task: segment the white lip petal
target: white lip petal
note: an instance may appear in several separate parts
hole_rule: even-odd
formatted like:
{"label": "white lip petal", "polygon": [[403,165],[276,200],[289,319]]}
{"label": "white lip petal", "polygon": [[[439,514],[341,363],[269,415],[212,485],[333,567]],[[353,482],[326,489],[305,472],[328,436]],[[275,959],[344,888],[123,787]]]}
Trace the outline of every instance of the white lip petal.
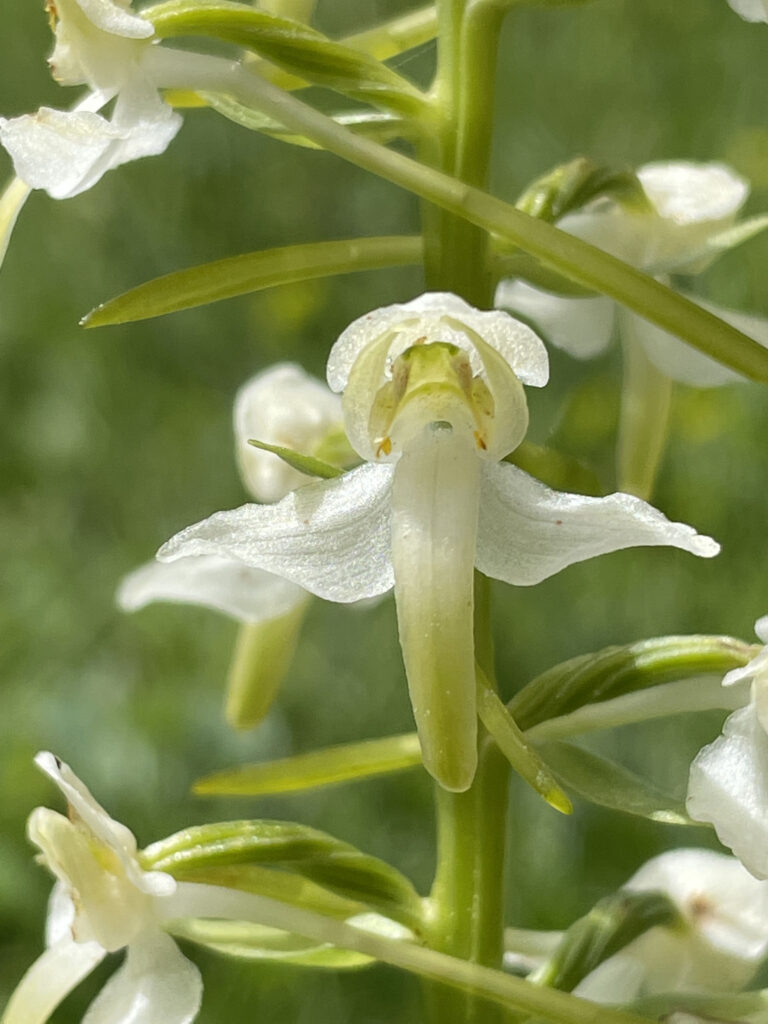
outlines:
{"label": "white lip petal", "polygon": [[497,291],[495,303],[527,318],[536,326],[550,343],[579,359],[590,359],[598,356],[610,345],[615,327],[616,304],[611,300],[603,297],[593,298],[577,298],[561,297],[533,287],[521,281],[502,281]]}
{"label": "white lip petal", "polygon": [[159,559],[168,561],[192,555],[214,555],[237,559],[248,565],[284,576],[320,597],[344,603],[375,596],[388,590],[393,583],[390,549],[390,497],[392,466],[365,465],[338,478],[308,485],[288,495],[276,505],[245,505],[238,509],[218,513],[182,531],[166,543],[157,555]]}
{"label": "white lip petal", "polygon": [[712,823],[721,842],[732,850],[750,872],[760,879],[768,878],[768,736],[760,724],[756,706],[752,703],[729,716],[724,725],[722,735],[699,752],[691,767],[686,808],[693,819]]}
{"label": "white lip petal", "polygon": [[296,584],[267,572],[248,566],[237,560],[216,555],[199,555],[168,562],[152,561],[132,572],[121,583],[117,598],[120,607],[130,612],[156,601],[165,601],[201,605],[225,613],[242,622],[257,622],[288,613],[306,598],[306,592]]}
{"label": "white lip petal", "polygon": [[190,1024],[197,1014],[201,1004],[203,987],[199,970],[179,950],[175,943],[169,936],[158,930],[152,930],[138,937],[130,944],[124,964],[107,983],[90,1006],[83,1020],[83,1024]]}
{"label": "white lip petal", "polygon": [[108,0],[77,0],[78,5],[89,20],[98,28],[108,33],[134,39],[146,39],[154,35],[154,28],[150,21],[134,13],[126,7]]}
{"label": "white lip petal", "polygon": [[17,175],[33,188],[45,189],[54,199],[71,198],[95,185],[106,172],[128,161],[164,152],[182,125],[181,117],[164,104],[159,104],[156,117],[131,125],[117,126],[94,112],[82,110],[66,112],[43,107],[34,115],[26,115],[12,119],[0,119],[0,140],[12,157]]}
{"label": "white lip petal", "polygon": [[2,1020],[3,1024],[44,1024],[62,1001],[95,967],[107,953],[97,942],[77,943],[68,936],[46,949],[23,976],[5,1008]]}
{"label": "white lip petal", "polygon": [[405,451],[396,465],[392,494],[392,552],[399,633],[414,714],[418,728],[425,768],[447,789],[460,792],[470,787],[477,764],[477,727],[473,608],[474,559],[478,509],[480,463],[472,439],[445,429],[428,432]]}
{"label": "white lip petal", "polygon": [[482,486],[476,567],[487,575],[515,585],[532,585],[579,561],[628,547],[656,545],[672,545],[703,557],[713,557],[719,550],[719,545],[709,537],[699,536],[691,526],[671,522],[660,512],[640,499],[623,493],[597,498],[556,492],[509,463],[485,464]]}

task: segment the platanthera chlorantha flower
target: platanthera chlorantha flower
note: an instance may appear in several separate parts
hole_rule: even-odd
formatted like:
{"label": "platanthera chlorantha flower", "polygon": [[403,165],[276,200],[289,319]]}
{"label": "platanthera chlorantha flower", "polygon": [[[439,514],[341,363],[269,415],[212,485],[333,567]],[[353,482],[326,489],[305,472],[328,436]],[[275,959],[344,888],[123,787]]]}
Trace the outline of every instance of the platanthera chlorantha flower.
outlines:
{"label": "platanthera chlorantha flower", "polygon": [[[558,222],[560,228],[607,251],[649,273],[662,277],[669,274],[695,275],[705,269],[717,256],[750,237],[763,223],[762,219],[736,224],[736,216],[750,193],[748,183],[726,165],[682,162],[650,163],[637,170],[638,177],[653,209],[642,213],[608,199],[598,199],[580,212],[567,215]],[[740,379],[734,372],[606,297],[573,298],[555,295],[519,281],[503,281],[496,292],[496,304],[530,320],[550,342],[580,360],[600,356],[618,333],[627,344],[639,344],[653,364],[667,377],[687,385],[709,387]],[[728,309],[688,296],[759,342],[768,345],[768,320]]]}
{"label": "platanthera chlorantha flower", "polygon": [[728,0],[730,7],[743,18],[748,21],[755,22],[768,22],[768,0]]}
{"label": "platanthera chlorantha flower", "polygon": [[168,873],[143,871],[138,860],[134,834],[109,816],[70,769],[50,753],[40,753],[35,762],[58,787],[69,803],[69,817],[45,808],[37,808],[28,819],[28,836],[41,852],[41,861],[58,879],[51,898],[47,924],[47,948],[22,978],[2,1015],[2,1024],[44,1024],[59,1004],[108,953],[127,950],[125,962],[91,1004],[83,1024],[187,1024],[195,1018],[201,1002],[202,982],[198,969],[182,955],[173,939],[162,928],[165,919],[184,917],[183,890],[194,892],[198,887],[188,882],[182,887]]}
{"label": "platanthera chlorantha flower", "polygon": [[[134,611],[158,600],[195,604],[219,610],[244,624],[230,674],[226,707],[227,720],[237,728],[251,728],[265,716],[289,667],[310,597],[303,587],[280,576],[245,564],[237,558],[218,554],[195,554],[170,562],[151,561],[124,578],[118,593],[118,602],[124,610]],[[312,479],[269,452],[253,447],[248,440],[255,439],[311,455],[341,447],[336,443],[343,432],[341,401],[327,387],[294,364],[282,363],[269,368],[249,380],[236,395],[233,420],[237,461],[245,487],[258,502],[275,502]]]}
{"label": "platanthera chlorantha flower", "polygon": [[[691,767],[686,808],[693,819],[712,823],[721,842],[732,850],[752,874],[761,879],[768,878],[768,646],[764,646],[747,666],[730,672],[723,678],[723,685],[732,685],[746,680],[751,682],[749,703],[726,718],[721,736],[699,752]],[[768,615],[756,621],[755,630],[762,643],[768,645]]]}
{"label": "platanthera chlorantha flower", "polygon": [[[32,188],[45,189],[53,198],[69,198],[93,186],[105,172],[133,159],[163,153],[181,127],[181,118],[162,98],[157,90],[163,83],[164,66],[169,60],[175,68],[184,55],[152,45],[153,25],[119,0],[49,0],[49,8],[55,27],[56,45],[49,61],[54,78],[62,85],[87,85],[91,91],[74,110],[64,111],[43,107],[36,114],[0,120],[0,141],[12,156],[17,176]],[[109,120],[97,112],[114,99],[114,108]]]}
{"label": "platanthera chlorantha flower", "polygon": [[535,584],[571,564],[602,553],[639,545],[673,545],[709,558],[719,545],[682,524],[672,523],[643,501],[622,493],[599,499],[554,492],[502,458],[522,441],[529,419],[523,385],[544,386],[549,371],[545,346],[531,329],[502,312],[478,312],[454,295],[428,294],[404,305],[386,307],[358,319],[339,337],[328,359],[328,381],[333,391],[343,391],[345,426],[351,444],[367,463],[340,477],[307,485],[272,506],[248,505],[210,517],[175,536],[158,552],[160,560],[171,561],[195,555],[217,555],[280,574],[329,601],[351,602],[381,594],[394,585],[401,644],[425,765],[446,788],[461,791],[470,786],[476,766],[476,711],[473,624],[473,569],[517,585]]}
{"label": "platanthera chlorantha flower", "polygon": [[710,851],[690,848],[673,850],[651,859],[623,887],[634,892],[657,891],[668,896],[678,911],[680,919],[674,926],[652,928],[588,975],[575,991],[584,997],[599,1002],[626,1002],[638,997],[668,992],[735,992],[746,986],[768,950],[768,885],[753,878],[735,858]]}

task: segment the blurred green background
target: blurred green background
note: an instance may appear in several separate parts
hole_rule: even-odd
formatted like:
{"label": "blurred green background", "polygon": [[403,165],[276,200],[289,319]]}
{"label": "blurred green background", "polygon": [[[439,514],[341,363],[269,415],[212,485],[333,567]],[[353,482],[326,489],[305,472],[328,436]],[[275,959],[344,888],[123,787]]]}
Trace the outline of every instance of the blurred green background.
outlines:
{"label": "blurred green background", "polygon": [[[231,456],[231,397],[246,377],[275,360],[297,360],[321,376],[330,344],[349,321],[374,306],[415,296],[423,287],[417,271],[380,272],[279,290],[125,328],[82,332],[77,319],[101,300],[168,270],[272,245],[416,229],[417,202],[325,154],[295,149],[249,133],[206,112],[193,112],[168,154],[111,172],[94,190],[64,203],[36,193],[21,216],[0,280],[0,651],[2,698],[0,725],[0,1006],[40,946],[49,877],[33,863],[23,824],[33,806],[59,801],[30,761],[37,749],[52,749],[72,764],[110,811],[147,843],[191,822],[249,816],[294,819],[322,828],[394,862],[425,891],[430,881],[434,847],[431,786],[417,773],[274,800],[202,801],[188,795],[191,780],[214,768],[412,728],[391,600],[360,611],[316,602],[289,681],[267,722],[251,734],[233,735],[220,716],[222,684],[235,632],[233,623],[203,610],[159,605],[127,618],[113,608],[115,583],[181,526],[245,499]],[[522,10],[508,19],[501,48],[493,188],[513,200],[529,179],[580,153],[618,164],[672,158],[725,159],[753,180],[752,213],[768,206],[768,103],[764,82],[768,27],[743,23],[722,0],[598,0],[579,9]],[[750,638],[753,620],[768,610],[766,504],[768,409],[765,390],[747,384],[713,392],[677,391],[672,439],[655,500],[666,513],[720,539],[725,550],[715,562],[664,549],[625,552],[572,568],[532,590],[495,586],[499,676],[506,696],[553,662],[611,643],[674,632],[726,632]],[[715,842],[706,830],[682,830],[579,806],[571,819],[560,818],[513,781],[509,923],[562,928],[654,853],[671,845]],[[289,1022],[421,1020],[418,986],[384,967],[345,974],[236,964],[195,954],[207,981],[201,1024],[266,1019]],[[614,427],[619,364],[616,354],[586,365],[555,353],[552,385],[530,398],[533,440],[545,441],[557,427],[583,455],[607,466]],[[41,4],[4,0],[0,63],[0,108],[5,116],[72,101],[47,75],[50,35]],[[717,715],[619,732],[607,744],[628,764],[681,785],[692,753],[718,731]],[[768,237],[724,258],[698,285],[717,301],[768,315]],[[393,0],[320,0],[317,22],[330,32],[352,31],[410,6]],[[54,1020],[77,1021],[111,964],[79,989]],[[397,62],[402,71],[426,82],[434,55],[429,46]]]}

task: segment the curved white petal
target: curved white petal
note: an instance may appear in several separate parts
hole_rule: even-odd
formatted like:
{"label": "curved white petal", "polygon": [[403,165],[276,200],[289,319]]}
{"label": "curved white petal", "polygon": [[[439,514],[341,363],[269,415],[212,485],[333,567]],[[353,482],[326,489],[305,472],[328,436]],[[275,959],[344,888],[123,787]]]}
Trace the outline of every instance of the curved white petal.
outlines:
{"label": "curved white petal", "polygon": [[575,995],[599,1004],[618,1004],[627,1003],[636,998],[641,991],[646,974],[646,970],[640,958],[627,953],[622,952],[607,959],[582,979],[573,991]]}
{"label": "curved white petal", "polygon": [[268,572],[245,565],[241,561],[216,555],[199,555],[168,562],[151,561],[124,578],[118,590],[117,601],[122,610],[134,611],[156,601],[165,601],[201,605],[225,613],[242,622],[256,623],[289,613],[307,598],[305,590],[294,583]]}
{"label": "curved white petal", "polygon": [[[153,895],[163,895],[174,891],[176,883],[171,876],[160,872],[145,872],[141,870],[136,859],[137,844],[133,833],[125,826],[111,818],[69,766],[50,752],[39,752],[35,758],[35,764],[50,778],[63,794],[75,815],[80,819],[91,834],[104,845],[114,851],[120,859],[131,882],[142,892]],[[29,822],[28,830],[32,836],[34,813]]]}
{"label": "curved white petal", "polygon": [[[756,963],[768,949],[768,884],[755,880],[736,858],[708,850],[687,848],[669,851],[653,858],[641,867],[624,887],[632,891],[661,891],[670,897],[696,936],[724,957],[733,957],[747,963],[744,982]],[[711,987],[717,987],[717,979],[710,978]]]}
{"label": "curved white petal", "polygon": [[95,942],[79,943],[73,941],[71,937],[64,937],[60,941],[46,949],[27,971],[11,996],[2,1017],[2,1024],[44,1024],[59,1004],[94,968],[106,955],[105,950]]}
{"label": "curved white petal", "polygon": [[72,928],[75,916],[75,907],[69,889],[58,880],[54,885],[49,898],[46,920],[45,933],[45,941],[47,947],[54,945],[64,938],[72,938]]}
{"label": "curved white petal", "polygon": [[692,527],[670,521],[660,512],[635,496],[619,493],[600,498],[555,492],[510,463],[485,464],[482,484],[476,567],[487,575],[517,585],[535,584],[572,564],[602,554],[634,546],[672,545],[703,557],[713,557],[719,550],[719,545],[711,538],[698,535]]}
{"label": "curved white petal", "polygon": [[392,493],[392,553],[399,632],[414,715],[418,729],[425,768],[447,789],[461,792],[470,786],[477,766],[477,725],[473,609],[473,582],[481,464],[472,439],[449,429],[428,430],[404,452],[396,465]]}
{"label": "curved white petal", "polygon": [[76,0],[79,6],[93,25],[105,32],[125,37],[137,39],[146,39],[154,35],[154,29],[150,21],[131,11],[127,5],[116,3],[112,0]]}
{"label": "curved white petal", "polygon": [[140,936],[129,946],[125,963],[110,980],[91,1004],[83,1019],[83,1024],[191,1024],[201,1005],[203,986],[199,970],[179,950],[174,941],[160,930],[152,930]]}
{"label": "curved white petal", "polygon": [[105,172],[131,160],[164,152],[182,125],[181,117],[165,104],[159,103],[151,119],[120,126],[91,111],[76,111],[66,112],[43,107],[34,115],[26,115],[12,119],[0,119],[0,141],[12,157],[17,175],[33,188],[45,189],[54,199],[70,198],[95,185]]}
{"label": "curved white petal", "polygon": [[233,414],[237,461],[243,481],[253,497],[260,502],[277,502],[290,491],[309,482],[311,478],[288,465],[276,455],[256,448],[247,442],[253,439],[311,454],[331,429],[343,425],[341,401],[327,386],[308,374],[298,364],[282,363],[270,367],[252,378],[237,393]]}
{"label": "curved white petal", "polygon": [[[626,310],[622,310],[620,316],[621,331],[630,329],[642,344],[652,362],[668,377],[686,385],[703,388],[718,386],[743,380],[741,375],[663,330]],[[768,319],[721,307],[703,301],[696,296],[685,296],[752,338],[768,348]]]}
{"label": "curved white petal", "polygon": [[354,363],[362,351],[386,334],[392,333],[392,343],[389,354],[393,357],[427,337],[426,341],[452,343],[469,352],[475,373],[482,369],[482,361],[460,325],[465,324],[501,354],[522,382],[534,386],[543,386],[548,378],[548,362],[546,351],[537,335],[528,327],[500,310],[479,311],[451,293],[427,293],[408,303],[392,305],[378,309],[359,318],[346,328],[334,345],[329,356],[327,371],[328,383],[333,391],[344,391]]}
{"label": "curved white petal", "polygon": [[754,627],[756,635],[764,644],[768,644],[768,615],[766,615],[757,620]]}
{"label": "curved white petal", "polygon": [[0,267],[3,262],[17,218],[31,190],[27,183],[15,177],[6,188],[0,197]]}
{"label": "curved white petal", "polygon": [[745,202],[750,192],[749,183],[730,166],[719,163],[700,163],[688,161],[660,161],[646,164],[638,169],[638,177],[646,193],[660,216],[679,225],[688,225],[706,222],[720,221],[735,215]]}
{"label": "curved white petal", "polygon": [[687,809],[693,819],[712,823],[721,842],[732,850],[750,872],[758,878],[768,878],[768,737],[760,723],[754,702],[725,719],[722,736],[699,752],[691,767],[688,792]]}
{"label": "curved white petal", "polygon": [[495,303],[529,319],[541,332],[550,343],[579,359],[590,359],[602,354],[611,342],[614,332],[616,313],[616,304],[608,298],[578,298],[562,297],[533,287],[521,281],[502,281],[497,289]]}
{"label": "curved white petal", "polygon": [[753,22],[768,22],[768,0],[727,0],[733,10],[746,20]]}
{"label": "curved white petal", "polygon": [[169,561],[192,555],[212,554],[237,559],[248,565],[284,576],[318,596],[334,601],[351,602],[385,592],[393,583],[390,549],[390,495],[393,467],[389,465],[365,465],[338,478],[308,485],[288,495],[276,505],[246,505],[230,511],[220,512],[184,530],[168,541],[158,552],[158,559]]}

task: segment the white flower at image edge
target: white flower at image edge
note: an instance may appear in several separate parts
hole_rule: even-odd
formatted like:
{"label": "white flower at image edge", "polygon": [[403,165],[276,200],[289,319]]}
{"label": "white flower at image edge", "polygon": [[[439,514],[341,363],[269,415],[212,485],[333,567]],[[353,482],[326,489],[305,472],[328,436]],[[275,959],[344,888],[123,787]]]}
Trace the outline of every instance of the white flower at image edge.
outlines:
{"label": "white flower at image edge", "polygon": [[[749,194],[749,183],[725,164],[676,161],[646,164],[636,173],[653,211],[632,211],[604,197],[558,221],[559,228],[612,254],[630,264],[664,279],[667,273],[695,274],[707,268],[718,255],[750,236],[749,230],[725,243],[719,242],[732,227]],[[639,344],[653,364],[666,376],[681,383],[699,387],[710,387],[742,379],[734,372],[607,297],[572,298],[553,294],[520,281],[508,280],[498,286],[495,303],[529,319],[551,344],[582,360],[601,356],[617,334],[630,344]],[[763,345],[768,345],[768,320],[717,306],[692,295],[687,296]]]}
{"label": "white flower at image edge", "polygon": [[248,505],[214,515],[174,536],[157,555],[167,561],[203,555],[234,558],[246,565],[276,573],[330,601],[351,602],[381,594],[394,585],[401,644],[425,765],[447,789],[466,790],[476,767],[476,711],[473,630],[473,569],[516,585],[532,585],[578,561],[631,546],[669,544],[709,558],[718,552],[718,544],[685,525],[671,522],[644,501],[622,493],[599,499],[555,492],[502,459],[522,441],[529,418],[522,384],[543,387],[549,371],[545,346],[530,328],[501,312],[479,312],[452,294],[428,294],[407,304],[385,307],[357,320],[340,336],[329,356],[328,381],[333,391],[341,391],[348,440],[367,463],[337,478],[304,486],[273,506]]}
{"label": "white flower at image edge", "polygon": [[[745,667],[731,671],[723,678],[723,685],[731,685],[751,679],[750,702],[730,715],[724,723],[722,735],[699,752],[691,767],[688,788],[687,811],[694,820],[712,823],[721,842],[732,850],[750,872],[760,879],[768,878],[768,646],[763,646],[759,653]],[[762,644],[768,645],[768,615],[756,621],[755,630]]]}
{"label": "white flower at image edge", "polygon": [[768,0],[728,0],[730,7],[744,19],[753,22],[768,22]]}
{"label": "white flower at image edge", "polygon": [[183,916],[183,906],[179,899],[181,888],[169,874],[141,870],[134,834],[109,816],[69,768],[50,753],[40,753],[35,762],[58,787],[69,803],[69,818],[46,808],[37,808],[28,819],[28,837],[41,850],[41,859],[58,880],[51,896],[46,933],[46,950],[22,978],[3,1014],[2,1024],[43,1024],[62,1000],[107,954],[126,948],[125,962],[92,1002],[82,1024],[187,1024],[195,1018],[201,1002],[202,982],[198,969],[182,955],[173,939],[162,930],[163,920]]}
{"label": "white flower at image edge", "polygon": [[628,1002],[639,997],[663,993],[736,992],[748,983],[768,950],[768,884],[758,881],[746,871],[736,858],[710,851],[690,848],[669,851],[647,861],[624,887],[631,892],[661,892],[670,898],[682,919],[676,926],[652,928],[602,964],[579,984],[575,993],[597,1002],[615,1003]]}
{"label": "white flower at image edge", "polygon": [[[42,107],[36,114],[0,120],[0,141],[11,155],[17,176],[31,188],[44,189],[54,198],[69,198],[93,186],[105,172],[133,159],[163,153],[181,127],[182,119],[159,95],[157,82],[167,59],[177,65],[181,55],[153,45],[154,28],[150,22],[116,0],[57,0],[49,7],[55,20],[56,43],[50,62],[53,75],[61,85],[87,85],[91,91],[71,112]],[[114,109],[108,120],[97,112],[114,98]]]}
{"label": "white flower at image edge", "polygon": [[[274,454],[257,449],[247,442],[253,439],[311,454],[329,433],[343,427],[341,401],[325,385],[293,363],[272,366],[251,378],[238,392],[234,405],[233,421],[236,457],[243,482],[253,498],[260,502],[275,502],[293,489],[307,484],[312,479],[290,467]],[[205,606],[229,615],[242,623],[259,623],[290,615],[308,600],[307,590],[285,578],[245,564],[239,558],[218,554],[199,554],[169,562],[151,561],[128,575],[121,584],[117,601],[124,610],[134,611],[156,601],[180,602]]]}

